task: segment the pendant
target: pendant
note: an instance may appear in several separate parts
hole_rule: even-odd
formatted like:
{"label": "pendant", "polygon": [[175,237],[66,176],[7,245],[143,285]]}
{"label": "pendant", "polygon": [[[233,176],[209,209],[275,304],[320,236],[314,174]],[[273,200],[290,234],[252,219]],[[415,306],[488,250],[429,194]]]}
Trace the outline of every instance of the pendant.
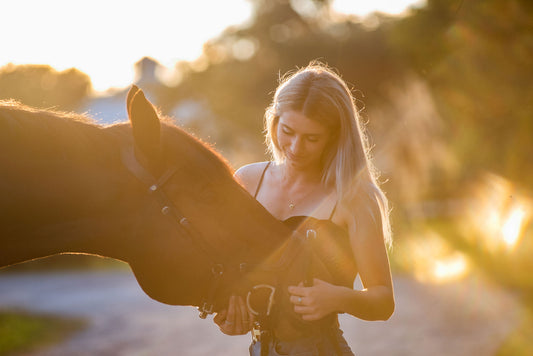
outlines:
{"label": "pendant", "polygon": [[290,210],[294,209],[295,205],[294,204],[289,202],[289,208]]}

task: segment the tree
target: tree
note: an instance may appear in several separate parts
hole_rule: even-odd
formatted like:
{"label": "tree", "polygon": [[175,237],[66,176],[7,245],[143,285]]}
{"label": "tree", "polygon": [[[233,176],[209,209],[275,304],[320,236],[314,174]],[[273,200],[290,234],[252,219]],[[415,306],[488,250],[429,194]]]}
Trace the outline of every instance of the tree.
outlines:
{"label": "tree", "polygon": [[91,89],[91,85],[90,78],[85,74],[74,68],[59,72],[47,65],[18,65],[9,64],[0,69],[0,99],[14,99],[31,106],[51,108],[51,107],[63,110],[74,110],[79,107],[83,99],[87,96]]}

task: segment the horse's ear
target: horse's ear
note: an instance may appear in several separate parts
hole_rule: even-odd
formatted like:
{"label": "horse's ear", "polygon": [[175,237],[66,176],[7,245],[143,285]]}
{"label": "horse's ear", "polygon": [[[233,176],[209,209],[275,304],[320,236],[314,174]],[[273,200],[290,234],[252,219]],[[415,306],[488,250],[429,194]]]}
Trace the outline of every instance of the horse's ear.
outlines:
{"label": "horse's ear", "polygon": [[160,152],[160,121],[156,111],[152,104],[147,100],[142,90],[133,85],[128,94],[127,103],[129,119],[132,127],[133,136],[136,148],[138,149],[149,158],[156,158]]}
{"label": "horse's ear", "polygon": [[131,117],[131,106],[132,100],[136,93],[140,90],[136,85],[132,85],[127,95],[126,104],[127,102],[127,112],[129,117]]}

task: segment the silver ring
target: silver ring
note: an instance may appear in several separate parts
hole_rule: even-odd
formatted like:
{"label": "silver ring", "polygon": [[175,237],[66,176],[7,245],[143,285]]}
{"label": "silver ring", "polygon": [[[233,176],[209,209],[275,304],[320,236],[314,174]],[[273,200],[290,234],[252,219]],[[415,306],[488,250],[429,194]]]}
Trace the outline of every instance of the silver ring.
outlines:
{"label": "silver ring", "polygon": [[301,296],[297,298],[299,299],[297,300],[298,304],[301,304],[302,302],[302,297]]}
{"label": "silver ring", "polygon": [[225,320],[225,324],[228,325],[233,325],[234,323],[227,320]]}

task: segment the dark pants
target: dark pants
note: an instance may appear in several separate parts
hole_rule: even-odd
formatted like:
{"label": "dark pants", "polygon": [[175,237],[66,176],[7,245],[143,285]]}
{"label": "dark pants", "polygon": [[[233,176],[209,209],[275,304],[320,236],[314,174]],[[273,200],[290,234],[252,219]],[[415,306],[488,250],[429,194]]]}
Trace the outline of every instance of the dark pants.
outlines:
{"label": "dark pants", "polygon": [[[304,338],[289,342],[273,339],[269,342],[268,349],[268,356],[279,356],[283,355],[302,356],[355,356],[344,338],[340,329],[336,328],[321,333],[315,337]],[[251,356],[261,356],[261,342],[253,342],[249,349]]]}

